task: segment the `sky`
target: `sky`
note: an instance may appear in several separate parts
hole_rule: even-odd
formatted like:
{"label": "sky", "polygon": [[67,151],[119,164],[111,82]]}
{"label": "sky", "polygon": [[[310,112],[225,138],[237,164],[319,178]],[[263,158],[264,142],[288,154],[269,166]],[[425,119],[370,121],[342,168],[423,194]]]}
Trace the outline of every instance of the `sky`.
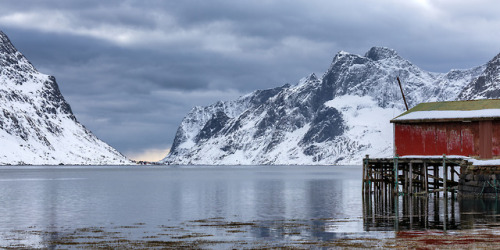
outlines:
{"label": "sky", "polygon": [[464,69],[485,64],[500,52],[500,1],[490,0],[463,1],[457,0],[352,0],[346,1],[324,0],[291,1],[283,0],[193,0],[173,1],[151,0],[146,1],[86,0],[18,0],[0,2],[0,28],[41,73],[55,76],[61,91],[79,121],[100,138],[130,158],[138,160],[160,160],[166,155],[174,139],[177,128],[184,117],[195,105],[207,106],[219,100],[231,100],[255,90],[297,83],[301,78],[313,73],[320,76],[327,70],[336,52],[343,51],[363,55],[373,46],[389,47],[424,70],[435,72],[447,72],[451,69]]}

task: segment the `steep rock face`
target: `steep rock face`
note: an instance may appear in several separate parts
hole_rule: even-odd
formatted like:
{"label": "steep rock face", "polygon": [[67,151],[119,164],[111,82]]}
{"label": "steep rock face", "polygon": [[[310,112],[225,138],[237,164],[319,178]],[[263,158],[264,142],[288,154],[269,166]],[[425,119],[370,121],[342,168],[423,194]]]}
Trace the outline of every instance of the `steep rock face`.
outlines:
{"label": "steep rock face", "polygon": [[392,126],[388,121],[401,113],[404,106],[396,79],[398,75],[402,80],[410,107],[422,102],[452,100],[468,97],[496,97],[500,96],[491,87],[484,88],[484,83],[498,84],[499,60],[493,59],[488,64],[465,70],[452,70],[447,73],[436,73],[424,71],[399,55],[392,49],[380,47],[373,47],[363,56],[340,51],[334,58],[329,68],[321,78],[317,78],[314,74],[302,79],[294,86],[285,86],[270,90],[259,90],[231,102],[221,102],[205,107],[195,107],[181,123],[171,152],[162,162],[170,164],[359,164],[360,159],[366,154],[382,157],[392,155]]}
{"label": "steep rock face", "polygon": [[461,92],[458,97],[458,99],[463,100],[483,99],[500,98],[500,53],[487,63],[486,68],[481,74],[480,76],[476,78],[467,85],[465,87]]}
{"label": "steep rock face", "polygon": [[77,121],[70,107],[60,92],[55,77],[39,73],[35,68],[12,44],[4,33],[0,31],[0,142],[0,164],[118,164],[131,163],[124,156],[108,145],[97,138]]}
{"label": "steep rock face", "polygon": [[401,57],[392,49],[378,47],[374,47],[367,52],[364,57],[362,56],[341,52],[336,55],[331,66],[323,78],[323,82],[329,90],[333,91],[333,97],[347,95],[366,96],[370,96],[377,102],[380,107],[395,107],[400,109],[404,108],[399,88],[395,78],[399,76],[402,79],[409,107],[422,102],[450,100],[456,99],[462,88],[484,70],[485,66],[481,66],[466,70],[453,70],[446,74],[428,72],[421,69]]}

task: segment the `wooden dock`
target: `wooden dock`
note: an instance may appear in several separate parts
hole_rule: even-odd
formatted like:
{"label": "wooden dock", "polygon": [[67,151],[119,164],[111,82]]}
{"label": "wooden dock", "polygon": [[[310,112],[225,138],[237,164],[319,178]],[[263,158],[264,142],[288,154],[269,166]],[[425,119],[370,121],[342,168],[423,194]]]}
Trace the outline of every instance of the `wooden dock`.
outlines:
{"label": "wooden dock", "polygon": [[444,156],[441,158],[436,157],[430,158],[409,158],[405,157],[383,158],[371,158],[367,155],[363,160],[363,192],[369,194],[374,194],[382,196],[401,195],[425,195],[431,193],[439,194],[441,191],[446,197],[450,192],[453,196],[458,189],[459,179],[461,167],[466,167],[468,163],[461,158],[448,158]]}

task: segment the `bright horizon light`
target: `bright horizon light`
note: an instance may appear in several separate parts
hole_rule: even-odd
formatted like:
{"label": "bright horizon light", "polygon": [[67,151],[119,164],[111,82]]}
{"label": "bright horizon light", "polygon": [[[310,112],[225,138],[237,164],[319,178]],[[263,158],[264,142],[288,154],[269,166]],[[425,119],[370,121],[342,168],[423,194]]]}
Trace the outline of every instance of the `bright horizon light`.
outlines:
{"label": "bright horizon light", "polygon": [[169,152],[170,152],[170,148],[166,149],[159,149],[155,148],[157,149],[147,149],[141,152],[132,152],[125,154],[126,156],[132,160],[139,161],[147,161],[156,162],[161,160],[166,157]]}

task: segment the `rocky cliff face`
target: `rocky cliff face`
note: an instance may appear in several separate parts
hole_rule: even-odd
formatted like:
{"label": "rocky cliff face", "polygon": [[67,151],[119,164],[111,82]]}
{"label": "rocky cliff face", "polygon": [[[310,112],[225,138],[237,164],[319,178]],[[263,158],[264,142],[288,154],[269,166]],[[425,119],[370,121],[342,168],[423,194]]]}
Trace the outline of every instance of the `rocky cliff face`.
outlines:
{"label": "rocky cliff face", "polygon": [[463,70],[452,70],[447,73],[436,73],[424,71],[398,55],[396,51],[387,48],[373,47],[363,56],[340,51],[334,58],[330,67],[321,78],[311,75],[301,80],[294,86],[285,86],[269,90],[259,90],[231,102],[221,102],[205,107],[196,107],[188,114],[179,127],[171,152],[162,162],[170,164],[360,164],[360,159],[366,154],[381,157],[392,155],[393,131],[389,120],[403,112],[404,105],[396,79],[398,75],[402,80],[410,107],[422,102],[480,98],[498,98],[500,93],[496,87],[500,81],[500,62],[499,55],[485,65]]}
{"label": "rocky cliff face", "polygon": [[4,33],[0,31],[0,159],[0,164],[118,164],[131,163],[126,158],[114,149],[94,136],[91,132],[79,123],[73,114],[69,104],[65,100],[60,92],[55,78],[38,72],[35,68],[12,44]]}
{"label": "rocky cliff face", "polygon": [[482,71],[479,77],[475,78],[466,85],[460,93],[458,97],[459,101],[460,100],[487,99],[498,98],[500,97],[500,53],[487,63],[484,71]]}

